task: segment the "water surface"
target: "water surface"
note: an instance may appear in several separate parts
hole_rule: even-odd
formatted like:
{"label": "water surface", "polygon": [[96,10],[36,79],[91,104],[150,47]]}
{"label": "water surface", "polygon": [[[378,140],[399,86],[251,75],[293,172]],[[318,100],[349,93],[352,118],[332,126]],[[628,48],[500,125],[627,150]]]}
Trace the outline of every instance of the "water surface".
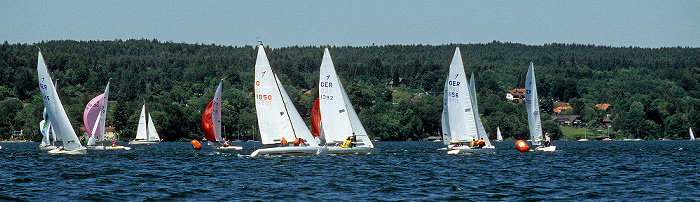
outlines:
{"label": "water surface", "polygon": [[88,151],[87,155],[67,156],[53,156],[38,150],[38,143],[0,143],[0,200],[109,200],[113,201],[134,200],[160,201],[165,200],[260,200],[264,201],[287,200],[315,201],[322,200],[356,201],[445,200],[499,201],[546,200],[637,200],[646,201],[669,200],[700,200],[700,156],[700,141],[634,141],[592,142],[554,141],[558,151],[550,153],[534,152],[521,154],[516,151],[513,142],[495,142],[498,151],[493,154],[453,156],[439,150],[444,145],[436,142],[376,142],[376,146],[383,150],[378,155],[315,156],[311,157],[272,157],[254,158],[246,157],[260,144],[251,142],[233,143],[244,147],[243,151],[192,150],[188,143],[161,143],[157,145],[139,145],[128,151]]}

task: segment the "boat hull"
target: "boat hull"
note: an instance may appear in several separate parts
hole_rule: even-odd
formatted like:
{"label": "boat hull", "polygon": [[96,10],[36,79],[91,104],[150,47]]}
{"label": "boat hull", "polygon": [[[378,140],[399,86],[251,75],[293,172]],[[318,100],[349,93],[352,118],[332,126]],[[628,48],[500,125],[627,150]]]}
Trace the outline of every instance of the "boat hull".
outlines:
{"label": "boat hull", "polygon": [[89,150],[128,150],[132,149],[130,147],[120,146],[87,146],[85,147]]}
{"label": "boat hull", "polygon": [[324,155],[328,152],[328,148],[324,147],[297,146],[290,146],[288,147],[279,147],[265,148],[259,149],[255,151],[251,154],[251,157],[262,156],[305,156],[320,155]]}
{"label": "boat hull", "polygon": [[57,147],[52,145],[50,146],[42,146],[38,147],[41,149],[39,150],[43,150],[45,151],[57,149]]}
{"label": "boat hull", "polygon": [[553,152],[556,150],[556,146],[551,146],[545,147],[539,146],[541,147],[536,147],[535,150],[536,151]]}
{"label": "boat hull", "polygon": [[133,140],[128,142],[130,143],[128,144],[133,145],[146,145],[153,144],[157,144],[161,141],[154,141],[138,140]]}
{"label": "boat hull", "polygon": [[86,154],[87,152],[87,148],[84,147],[80,147],[80,148],[72,150],[66,150],[63,148],[59,148],[51,150],[46,153],[50,154],[58,155],[62,154],[75,155],[79,155]]}
{"label": "boat hull", "polygon": [[212,147],[212,149],[219,150],[241,150],[244,148],[240,146],[219,146],[217,147]]}
{"label": "boat hull", "polygon": [[453,147],[446,153],[455,155],[460,154],[471,154],[490,153],[495,153],[496,150],[495,147],[491,146],[492,147],[474,148],[466,146],[462,146],[458,147]]}
{"label": "boat hull", "polygon": [[347,148],[337,147],[333,146],[335,147],[328,147],[328,151],[327,154],[364,154],[366,155],[371,154],[375,154],[379,153],[380,149],[379,148],[369,147],[353,147]]}

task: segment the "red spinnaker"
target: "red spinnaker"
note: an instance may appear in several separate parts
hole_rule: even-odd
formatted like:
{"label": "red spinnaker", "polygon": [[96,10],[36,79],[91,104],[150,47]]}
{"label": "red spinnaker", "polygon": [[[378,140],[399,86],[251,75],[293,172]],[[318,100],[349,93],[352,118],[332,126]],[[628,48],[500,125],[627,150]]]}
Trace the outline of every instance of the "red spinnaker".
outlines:
{"label": "red spinnaker", "polygon": [[310,122],[311,120],[311,130],[312,134],[314,137],[318,137],[320,136],[321,122],[321,116],[319,108],[319,99],[317,98],[312,108],[311,113]]}
{"label": "red spinnaker", "polygon": [[212,121],[212,105],[213,101],[212,99],[207,107],[204,112],[202,116],[202,129],[205,136],[208,141],[213,142],[217,142],[216,137],[215,139],[215,134]]}

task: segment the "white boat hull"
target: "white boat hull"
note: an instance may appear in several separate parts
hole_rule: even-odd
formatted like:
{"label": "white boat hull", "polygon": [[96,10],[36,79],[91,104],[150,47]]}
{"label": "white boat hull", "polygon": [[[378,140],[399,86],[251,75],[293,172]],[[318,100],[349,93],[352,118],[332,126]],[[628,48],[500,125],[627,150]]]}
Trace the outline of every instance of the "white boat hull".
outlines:
{"label": "white boat hull", "polygon": [[495,147],[491,146],[492,147],[474,148],[467,146],[461,146],[459,147],[453,147],[446,153],[449,154],[455,154],[453,155],[460,154],[471,154],[490,153],[495,153]]}
{"label": "white boat hull", "polygon": [[536,147],[535,150],[536,151],[553,152],[556,150],[556,146],[550,146],[546,147],[540,146],[541,147]]}
{"label": "white boat hull", "polygon": [[219,146],[217,147],[212,147],[212,149],[219,150],[241,150],[244,148],[240,146]]}
{"label": "white boat hull", "polygon": [[132,149],[130,147],[120,146],[87,146],[85,147],[89,150],[128,150]]}
{"label": "white boat hull", "polygon": [[130,143],[128,144],[133,145],[144,145],[153,144],[157,144],[161,141],[155,141],[139,140],[133,140],[128,142]]}
{"label": "white boat hull", "polygon": [[333,146],[334,147],[328,147],[328,154],[375,154],[379,153],[380,149],[379,148],[369,147],[355,147],[345,148]]}
{"label": "white boat hull", "polygon": [[40,146],[39,148],[44,151],[57,149],[57,147],[52,145],[50,146]]}
{"label": "white boat hull", "polygon": [[328,151],[328,147],[322,147],[300,146],[289,146],[287,147],[279,147],[265,148],[259,149],[255,151],[251,154],[251,157],[262,156],[302,156],[321,155],[325,155]]}
{"label": "white boat hull", "polygon": [[80,147],[80,148],[72,150],[66,150],[63,148],[59,148],[46,152],[49,154],[56,154],[54,155],[61,154],[78,155],[87,153],[87,148],[83,147]]}

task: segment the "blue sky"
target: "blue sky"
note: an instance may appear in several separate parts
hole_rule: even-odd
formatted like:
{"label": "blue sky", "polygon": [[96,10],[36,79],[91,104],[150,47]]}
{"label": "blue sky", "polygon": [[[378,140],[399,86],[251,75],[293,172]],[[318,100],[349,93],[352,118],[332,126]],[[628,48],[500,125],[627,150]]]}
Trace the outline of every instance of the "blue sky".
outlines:
{"label": "blue sky", "polygon": [[374,0],[340,1],[162,1],[68,1],[2,0],[0,4],[0,41],[12,43],[35,43],[44,40],[77,40],[154,39],[165,41],[243,46],[256,44],[258,36],[267,45],[273,47],[318,45],[355,46],[398,44],[426,44],[435,45],[455,43],[487,43],[494,40],[535,45],[554,43],[571,43],[613,46],[663,47],[678,46],[700,47],[700,1],[618,1],[614,0],[570,1],[395,1]]}

